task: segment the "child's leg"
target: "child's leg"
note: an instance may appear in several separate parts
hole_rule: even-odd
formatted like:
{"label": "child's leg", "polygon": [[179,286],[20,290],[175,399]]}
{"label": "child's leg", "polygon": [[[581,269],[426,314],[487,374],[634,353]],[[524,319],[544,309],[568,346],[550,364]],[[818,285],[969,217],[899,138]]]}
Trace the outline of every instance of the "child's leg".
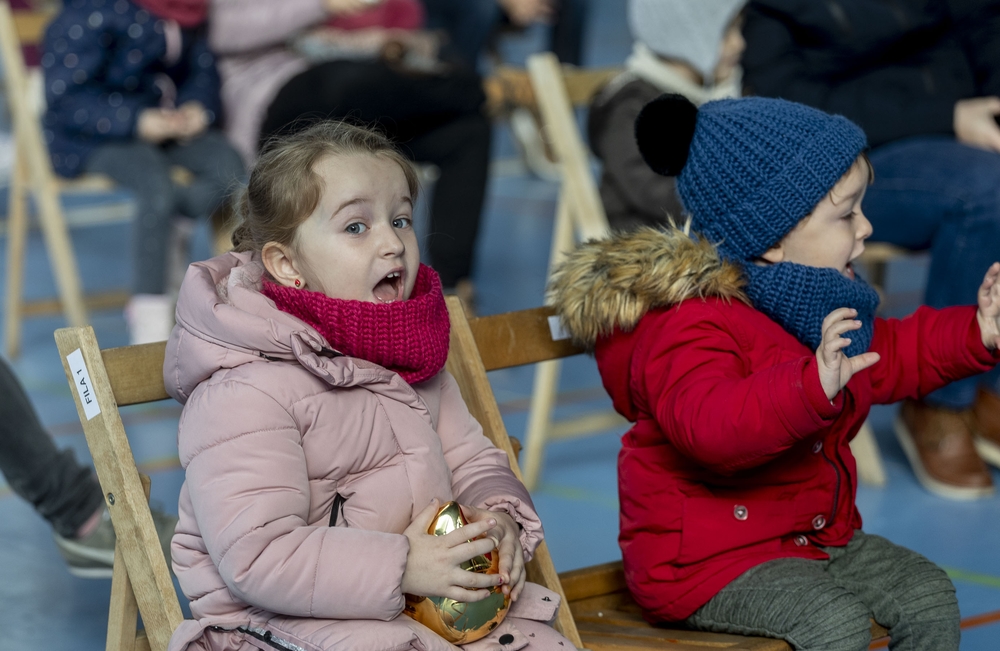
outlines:
{"label": "child's leg", "polygon": [[876,621],[890,630],[891,648],[895,651],[955,651],[959,648],[960,630],[960,617],[954,586],[943,570],[918,553],[892,543],[884,538],[858,531],[847,547],[826,549],[832,555],[827,571],[836,582],[859,597],[871,610]]}
{"label": "child's leg", "polygon": [[246,174],[242,159],[219,130],[209,130],[188,143],[170,145],[164,149],[171,164],[180,166],[191,172],[194,178],[188,186],[177,188],[177,211],[188,217],[199,219],[208,217],[244,179]]}
{"label": "child's leg", "polygon": [[697,629],[715,632],[762,636],[784,639],[798,651],[862,651],[868,648],[870,641],[870,612],[868,607],[852,593],[835,582],[825,569],[826,562],[801,559],[779,559],[752,568],[728,585],[687,620],[687,624]]}

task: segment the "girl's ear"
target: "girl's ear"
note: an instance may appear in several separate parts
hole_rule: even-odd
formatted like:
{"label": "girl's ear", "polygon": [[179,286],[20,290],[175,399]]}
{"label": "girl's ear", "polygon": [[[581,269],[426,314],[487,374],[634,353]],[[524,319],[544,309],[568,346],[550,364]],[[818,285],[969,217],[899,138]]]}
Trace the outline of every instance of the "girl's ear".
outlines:
{"label": "girl's ear", "polygon": [[761,258],[769,263],[776,264],[783,261],[784,257],[784,254],[781,242],[778,242],[762,254]]}
{"label": "girl's ear", "polygon": [[269,242],[261,249],[261,256],[264,266],[277,283],[289,287],[303,287],[304,279],[297,269],[290,247],[276,242]]}

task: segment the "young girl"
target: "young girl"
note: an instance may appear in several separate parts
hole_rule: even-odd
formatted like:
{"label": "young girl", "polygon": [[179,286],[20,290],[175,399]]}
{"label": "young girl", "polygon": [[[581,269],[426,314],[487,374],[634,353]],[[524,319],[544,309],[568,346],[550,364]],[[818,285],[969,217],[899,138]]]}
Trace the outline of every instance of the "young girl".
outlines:
{"label": "young girl", "polygon": [[[242,224],[234,234],[235,252],[190,266],[178,299],[177,323],[168,344],[163,376],[170,394],[185,405],[179,428],[179,452],[186,475],[172,550],[174,570],[195,616],[176,630],[170,649],[454,649],[449,643],[402,613],[405,594],[480,601],[498,584],[515,601],[505,621],[472,649],[555,648],[569,643],[543,622],[553,619],[558,600],[549,590],[525,582],[524,563],[543,537],[529,494],[510,470],[505,454],[492,446],[466,408],[454,379],[443,368],[448,353],[449,322],[438,275],[420,263],[411,219],[418,186],[410,163],[379,133],[326,121],[275,143],[258,159],[242,203]],[[425,533],[439,506],[452,499],[461,503],[471,523],[455,534],[436,537]],[[488,576],[460,569],[460,563],[498,547],[501,572]]]}
{"label": "young girl", "polygon": [[589,244],[571,256],[552,281],[556,303],[571,333],[594,348],[603,380],[618,410],[635,424],[625,436],[618,463],[621,504],[620,541],[629,588],[651,621],[683,621],[698,629],[785,638],[796,650],[857,651],[869,648],[871,618],[889,629],[894,649],[946,651],[959,649],[959,613],[954,588],[944,572],[921,555],[863,531],[855,501],[857,474],[849,443],[867,417],[871,405],[924,395],[950,381],[987,370],[997,362],[1000,337],[1000,264],[992,264],[978,290],[978,306],[920,310],[902,321],[874,318],[879,296],[855,274],[853,266],[872,230],[860,204],[871,177],[862,130],[848,120],[786,101],[754,98],[709,102],[699,109],[675,94],[655,101],[641,112],[635,128],[640,149],[654,171],[678,176],[678,190],[700,236],[648,229]]}

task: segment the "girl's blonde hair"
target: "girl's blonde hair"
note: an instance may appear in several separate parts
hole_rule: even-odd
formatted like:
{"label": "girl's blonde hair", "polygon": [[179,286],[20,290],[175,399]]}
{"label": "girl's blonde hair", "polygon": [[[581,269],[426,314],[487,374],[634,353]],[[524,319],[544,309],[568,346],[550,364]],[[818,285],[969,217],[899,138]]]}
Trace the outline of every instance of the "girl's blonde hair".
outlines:
{"label": "girl's blonde hair", "polygon": [[397,163],[404,173],[412,200],[416,202],[419,186],[416,174],[410,163],[386,136],[376,131],[337,121],[323,121],[288,136],[278,137],[269,142],[252,170],[246,187],[239,194],[236,200],[237,225],[232,235],[232,242],[235,252],[260,251],[269,241],[293,247],[296,229],[317,208],[325,183],[314,170],[315,163],[328,156],[368,155],[384,157]]}

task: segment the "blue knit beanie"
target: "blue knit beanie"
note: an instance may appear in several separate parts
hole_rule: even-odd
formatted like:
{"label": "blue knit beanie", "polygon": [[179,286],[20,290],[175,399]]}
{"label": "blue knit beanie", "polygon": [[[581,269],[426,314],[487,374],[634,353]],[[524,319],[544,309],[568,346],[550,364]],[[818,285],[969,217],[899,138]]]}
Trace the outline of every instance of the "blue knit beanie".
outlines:
{"label": "blue knit beanie", "polygon": [[790,101],[758,97],[712,101],[697,108],[680,95],[664,95],[646,106],[635,123],[637,145],[651,168],[662,174],[679,177],[676,185],[685,207],[692,216],[692,228],[717,244],[724,255],[742,261],[754,260],[779,241],[807,216],[848,170],[867,145],[864,132],[850,120]]}

